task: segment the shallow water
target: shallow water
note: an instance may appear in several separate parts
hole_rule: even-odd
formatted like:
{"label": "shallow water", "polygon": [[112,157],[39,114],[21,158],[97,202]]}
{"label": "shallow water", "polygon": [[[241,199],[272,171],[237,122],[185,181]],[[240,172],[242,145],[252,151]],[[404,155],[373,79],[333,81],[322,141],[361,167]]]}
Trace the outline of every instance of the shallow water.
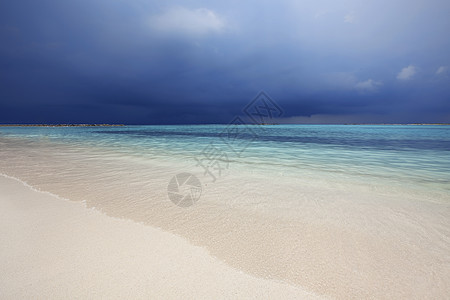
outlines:
{"label": "shallow water", "polygon": [[[214,255],[235,267],[259,276],[281,280],[300,285],[324,295],[347,298],[374,297],[378,298],[401,297],[415,298],[448,295],[450,290],[450,126],[343,126],[307,125],[250,126],[230,127],[222,125],[198,126],[54,127],[0,127],[0,172],[21,179],[35,187],[75,201],[83,201],[109,215],[126,218],[161,228],[185,237],[193,243],[206,248]],[[168,185],[173,176],[183,172],[193,173],[200,181],[203,189],[197,203],[187,208],[177,207],[168,198]],[[207,171],[198,165],[198,161],[211,164]]]}

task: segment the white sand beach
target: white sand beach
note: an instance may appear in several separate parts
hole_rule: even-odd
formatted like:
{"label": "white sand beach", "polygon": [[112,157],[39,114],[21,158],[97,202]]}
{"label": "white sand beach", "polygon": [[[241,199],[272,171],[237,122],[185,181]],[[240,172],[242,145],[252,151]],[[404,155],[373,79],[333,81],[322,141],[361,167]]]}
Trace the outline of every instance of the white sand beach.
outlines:
{"label": "white sand beach", "polygon": [[137,299],[149,298],[160,299],[266,299],[270,298],[297,299],[319,299],[319,297],[298,287],[280,282],[253,277],[230,267],[210,255],[202,248],[193,246],[181,237],[147,226],[130,221],[109,217],[94,209],[88,209],[81,203],[71,202],[47,193],[37,191],[17,180],[0,175],[0,270],[0,299],[66,299],[70,298]]}

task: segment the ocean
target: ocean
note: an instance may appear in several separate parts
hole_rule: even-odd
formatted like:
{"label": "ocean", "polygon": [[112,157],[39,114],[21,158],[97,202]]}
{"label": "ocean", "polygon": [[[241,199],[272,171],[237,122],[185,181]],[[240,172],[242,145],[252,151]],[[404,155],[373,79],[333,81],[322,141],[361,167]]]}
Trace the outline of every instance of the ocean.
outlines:
{"label": "ocean", "polygon": [[[315,290],[314,282],[354,282],[360,296],[364,296],[363,290],[372,295],[386,296],[386,290],[379,286],[390,280],[394,283],[407,278],[411,272],[422,272],[434,276],[424,276],[422,283],[410,282],[413,298],[431,295],[424,293],[450,282],[450,126],[424,125],[231,125],[122,126],[110,127],[0,127],[0,173],[17,178],[36,188],[73,201],[84,201],[87,207],[97,209],[110,216],[128,219],[164,229],[184,237],[194,244],[206,248],[210,253],[234,267],[256,275],[302,285]],[[353,294],[354,290],[345,290],[348,284],[341,284],[340,289],[325,291],[337,296]],[[366,276],[376,268],[378,276]],[[406,295],[392,294],[396,298]]]}
{"label": "ocean", "polygon": [[[147,161],[183,162],[184,169],[180,168],[179,172],[200,173],[205,172],[205,168],[199,165],[199,160],[215,161],[204,155],[209,150],[220,156],[217,160],[221,169],[199,176],[200,180],[206,183],[212,180],[220,185],[220,179],[229,171],[238,171],[275,173],[284,175],[327,178],[331,180],[351,180],[358,182],[382,183],[390,185],[428,189],[430,193],[441,193],[448,198],[450,191],[450,126],[382,125],[276,125],[268,126],[246,125],[177,125],[175,126],[131,126],[109,127],[6,127],[0,128],[0,136],[26,139],[30,141],[44,141],[62,143],[76,147],[90,147],[103,148],[108,151],[141,158]],[[192,166],[184,164],[190,161]]]}

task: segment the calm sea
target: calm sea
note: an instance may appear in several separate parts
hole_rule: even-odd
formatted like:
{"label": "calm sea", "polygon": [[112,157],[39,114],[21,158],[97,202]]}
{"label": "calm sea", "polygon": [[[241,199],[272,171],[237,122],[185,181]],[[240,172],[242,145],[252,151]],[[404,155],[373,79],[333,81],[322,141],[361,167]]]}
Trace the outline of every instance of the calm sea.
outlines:
{"label": "calm sea", "polygon": [[[0,137],[19,137],[27,139],[66,143],[75,146],[83,146],[104,147],[112,151],[149,160],[192,162],[192,168],[188,167],[179,171],[203,172],[216,181],[221,179],[228,170],[240,170],[244,172],[273,172],[280,175],[327,177],[370,182],[377,181],[392,184],[420,187],[450,194],[450,126],[348,125],[278,125],[274,126],[236,125],[191,125],[187,126],[133,126],[109,127],[0,127]],[[216,166],[215,171],[211,168],[207,169],[207,164]]]}

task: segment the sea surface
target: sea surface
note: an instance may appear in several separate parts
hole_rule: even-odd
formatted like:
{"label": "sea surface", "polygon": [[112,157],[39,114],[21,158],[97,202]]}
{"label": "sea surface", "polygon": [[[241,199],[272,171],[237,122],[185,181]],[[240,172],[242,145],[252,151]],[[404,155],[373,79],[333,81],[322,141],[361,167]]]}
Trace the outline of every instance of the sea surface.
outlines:
{"label": "sea surface", "polygon": [[[0,173],[20,179],[34,187],[74,201],[84,201],[88,207],[97,209],[111,216],[128,219],[164,229],[184,237],[194,244],[206,248],[215,256],[234,267],[258,276],[290,282],[327,296],[350,298],[393,298],[406,297],[413,299],[439,297],[450,293],[450,126],[424,125],[178,125],[171,126],[65,127],[0,127]],[[180,195],[190,195],[190,200],[182,205],[172,198],[174,181]],[[196,177],[195,190],[183,190],[180,181]]]}
{"label": "sea surface", "polygon": [[[238,170],[288,174],[295,176],[318,176],[370,182],[383,182],[391,185],[420,187],[434,193],[441,192],[450,196],[450,126],[386,125],[278,125],[268,126],[246,125],[185,125],[180,126],[132,126],[108,127],[0,127],[0,137],[10,137],[61,143],[74,146],[102,148],[132,157],[140,157],[149,161],[191,161],[192,167],[180,170],[180,172],[207,172],[206,176],[200,176],[200,180],[207,182],[211,179],[219,183],[227,171]],[[216,162],[216,168],[204,168],[208,162],[212,163]]]}

